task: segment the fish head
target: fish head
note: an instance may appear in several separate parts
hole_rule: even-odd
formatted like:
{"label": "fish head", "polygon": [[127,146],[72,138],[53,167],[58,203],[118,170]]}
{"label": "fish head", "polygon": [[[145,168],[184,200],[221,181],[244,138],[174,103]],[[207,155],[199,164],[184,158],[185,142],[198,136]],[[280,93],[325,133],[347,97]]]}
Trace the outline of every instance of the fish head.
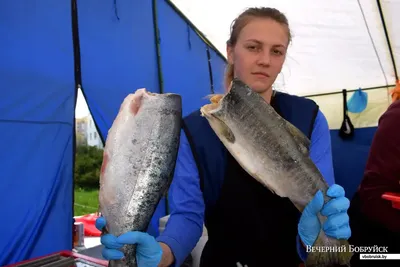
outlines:
{"label": "fish head", "polygon": [[151,116],[152,112],[171,113],[175,113],[181,116],[182,112],[182,99],[180,95],[175,93],[154,93],[150,91],[145,88],[141,88],[126,96],[121,104],[117,115],[111,128],[112,130],[117,130],[117,126],[125,127],[124,122],[129,120],[133,116],[139,116],[142,110],[143,112],[142,116]]}
{"label": "fish head", "polygon": [[217,94],[211,95],[210,100],[211,103],[200,108],[201,115],[207,119],[211,127],[225,145],[233,144],[236,140],[234,132],[238,133],[245,129],[238,129],[235,124],[237,118],[237,114],[241,112],[245,112],[244,108],[248,106],[243,100],[245,99],[254,102],[260,101],[261,97],[242,81],[237,78],[232,80],[230,88],[226,94]]}
{"label": "fish head", "polygon": [[218,136],[223,142],[234,143],[235,141],[235,137],[232,131],[229,127],[227,123],[227,107],[224,101],[226,95],[220,94],[214,94],[210,99],[211,103],[203,106],[200,108],[201,115],[207,119],[211,127]]}

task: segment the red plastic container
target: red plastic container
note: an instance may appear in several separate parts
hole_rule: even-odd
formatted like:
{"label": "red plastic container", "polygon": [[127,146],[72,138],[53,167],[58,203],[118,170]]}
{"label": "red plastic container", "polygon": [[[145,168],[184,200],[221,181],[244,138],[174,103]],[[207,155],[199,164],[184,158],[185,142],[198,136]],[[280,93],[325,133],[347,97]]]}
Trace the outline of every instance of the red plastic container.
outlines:
{"label": "red plastic container", "polygon": [[99,216],[95,214],[89,214],[76,218],[75,217],[75,222],[82,222],[84,225],[84,235],[87,236],[98,237],[102,234],[101,233],[95,226],[95,222],[96,220]]}
{"label": "red plastic container", "polygon": [[400,193],[387,192],[382,195],[382,198],[388,200],[392,202],[392,207],[396,209],[400,209]]}

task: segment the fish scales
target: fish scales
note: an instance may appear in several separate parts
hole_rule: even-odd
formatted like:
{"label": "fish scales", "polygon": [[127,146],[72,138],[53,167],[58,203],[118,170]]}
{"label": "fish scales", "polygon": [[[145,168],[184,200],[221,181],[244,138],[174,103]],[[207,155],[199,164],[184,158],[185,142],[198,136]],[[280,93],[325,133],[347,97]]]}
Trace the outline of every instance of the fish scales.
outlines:
{"label": "fish scales", "polygon": [[[229,127],[233,133],[242,133],[252,138],[242,139],[236,138],[235,142],[242,142],[237,145],[243,148],[269,148],[265,149],[246,150],[249,155],[249,159],[253,158],[262,159],[261,161],[252,163],[253,169],[276,175],[293,177],[291,186],[294,190],[285,190],[288,186],[285,179],[275,179],[277,184],[271,188],[276,188],[280,195],[289,198],[304,207],[312,198],[319,188],[326,193],[328,186],[314,165],[304,160],[304,154],[301,150],[289,149],[298,146],[290,133],[285,128],[286,121],[281,117],[274,114],[274,110],[263,102],[259,107],[253,104],[264,100],[253,95],[255,97],[245,96],[241,95],[247,92],[243,90],[236,90],[227,96],[222,105],[226,104],[226,108],[223,113],[224,121],[230,121]],[[320,176],[319,179],[313,179],[316,175]],[[302,188],[302,190],[295,190],[297,188]],[[244,169],[249,165],[245,164]],[[268,125],[273,125],[273,127],[268,127]],[[275,141],[280,139],[280,143]]]}
{"label": "fish scales", "polygon": [[[124,100],[118,114],[109,131],[104,151],[103,162],[100,177],[99,205],[101,213],[107,221],[106,232],[118,236],[128,231],[146,231],[152,217],[160,199],[168,189],[172,179],[178,150],[181,126],[182,107],[181,98],[178,94],[156,94],[150,93],[143,89],[139,89],[133,94],[128,95]],[[126,245],[123,249],[125,260],[110,261],[110,266],[137,266],[135,245]]]}
{"label": "fish scales", "polygon": [[[251,90],[248,86],[238,79],[234,79],[230,90],[227,94],[211,97],[211,103],[201,107],[201,112],[226,148],[243,168],[255,179],[279,196],[289,198],[299,211],[303,211],[305,206],[310,202],[319,189],[323,192],[325,204],[331,199],[325,194],[329,187],[319,170],[309,157],[309,150],[310,140],[299,130],[283,118],[257,93]],[[336,266],[336,264],[349,265],[352,254],[349,249],[347,240],[339,240],[328,237],[321,231],[314,246],[339,247],[346,246],[346,252],[310,252],[305,266]],[[321,223],[325,222],[326,218],[320,214],[318,216]]]}

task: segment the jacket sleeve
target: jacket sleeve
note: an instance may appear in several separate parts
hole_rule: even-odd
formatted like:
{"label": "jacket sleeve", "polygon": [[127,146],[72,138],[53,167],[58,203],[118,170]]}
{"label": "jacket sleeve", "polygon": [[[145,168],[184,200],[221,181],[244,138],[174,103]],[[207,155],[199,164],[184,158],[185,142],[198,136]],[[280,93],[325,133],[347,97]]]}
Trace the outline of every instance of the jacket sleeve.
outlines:
{"label": "jacket sleeve", "polygon": [[157,239],[157,241],[167,244],[170,248],[175,258],[174,266],[180,266],[196,245],[202,234],[204,218],[204,209],[205,209],[203,197],[200,187],[200,181],[196,164],[194,160],[188,140],[183,131],[181,131],[181,138],[175,170],[174,177],[169,190],[169,201],[171,212],[164,231]]}
{"label": "jacket sleeve", "polygon": [[[335,183],[333,165],[331,146],[331,140],[330,131],[327,120],[322,112],[318,111],[317,117],[316,117],[312,134],[311,139],[310,157],[317,167],[328,184],[330,186]],[[304,262],[307,257],[307,253],[305,247],[301,243],[300,238],[297,234],[296,241],[297,239],[297,250],[300,257]]]}
{"label": "jacket sleeve", "polygon": [[333,164],[331,143],[331,139],[330,130],[326,119],[323,113],[319,111],[316,118],[311,138],[310,157],[317,167],[328,184],[330,186],[334,184],[335,182]]}
{"label": "jacket sleeve", "polygon": [[392,104],[385,113],[381,116],[370,150],[369,157],[367,161],[363,179],[360,185],[359,192],[362,213],[374,221],[393,232],[400,233],[400,211],[393,208],[391,202],[381,198],[382,194],[386,192],[395,192],[400,193],[400,128],[399,124],[400,120],[400,101],[398,100]]}

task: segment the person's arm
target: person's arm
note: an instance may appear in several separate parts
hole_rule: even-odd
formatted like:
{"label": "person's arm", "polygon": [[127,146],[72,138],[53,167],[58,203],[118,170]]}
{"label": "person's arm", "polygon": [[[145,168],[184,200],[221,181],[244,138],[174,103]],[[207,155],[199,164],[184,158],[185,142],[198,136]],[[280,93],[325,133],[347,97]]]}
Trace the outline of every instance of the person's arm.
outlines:
{"label": "person's arm", "polygon": [[[327,182],[329,186],[333,185],[335,183],[333,165],[331,146],[331,139],[329,127],[328,123],[325,117],[321,111],[318,111],[318,113],[314,123],[314,126],[311,138],[310,157],[321,173],[324,178]],[[307,253],[304,245],[301,240],[298,234],[296,238],[297,242],[297,250],[300,257],[304,262],[307,257]]]}
{"label": "person's arm", "polygon": [[170,266],[180,266],[196,245],[202,234],[204,218],[204,209],[205,209],[203,197],[200,187],[200,181],[196,164],[194,160],[192,152],[186,136],[182,130],[179,150],[175,170],[174,177],[169,190],[169,201],[171,213],[164,231],[157,239],[163,250],[163,255],[159,267]]}
{"label": "person's arm", "polygon": [[386,192],[400,192],[400,128],[399,124],[400,120],[400,100],[392,104],[384,114],[380,118],[378,127],[371,145],[370,151],[365,170],[363,179],[360,186],[359,193],[361,205],[361,211],[369,218],[379,223],[390,231],[400,233],[400,211],[393,208],[391,202],[381,198],[382,194]]}
{"label": "person's arm", "polygon": [[333,163],[332,155],[331,142],[331,138],[329,126],[327,120],[321,111],[319,111],[315,121],[311,139],[310,157],[319,170],[330,187],[335,183]]}

